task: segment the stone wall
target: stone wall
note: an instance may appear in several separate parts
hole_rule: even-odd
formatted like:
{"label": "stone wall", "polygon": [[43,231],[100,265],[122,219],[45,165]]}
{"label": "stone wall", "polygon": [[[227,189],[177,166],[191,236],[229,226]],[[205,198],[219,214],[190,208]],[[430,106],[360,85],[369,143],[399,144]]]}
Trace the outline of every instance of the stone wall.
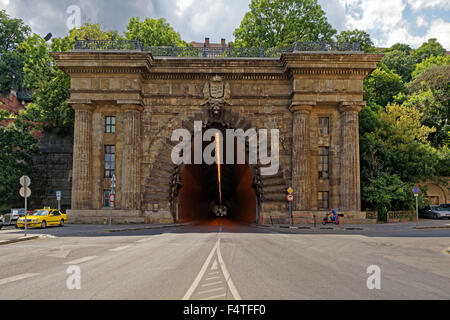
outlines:
{"label": "stone wall", "polygon": [[69,135],[63,137],[53,133],[44,132],[39,142],[39,147],[41,154],[33,158],[34,164],[32,177],[30,177],[32,181],[31,188],[32,192],[30,208],[34,209],[49,206],[53,208],[57,208],[56,190],[62,191],[61,208],[63,210],[70,209],[71,205],[72,182],[72,178],[71,174],[72,170],[73,154],[73,136]]}

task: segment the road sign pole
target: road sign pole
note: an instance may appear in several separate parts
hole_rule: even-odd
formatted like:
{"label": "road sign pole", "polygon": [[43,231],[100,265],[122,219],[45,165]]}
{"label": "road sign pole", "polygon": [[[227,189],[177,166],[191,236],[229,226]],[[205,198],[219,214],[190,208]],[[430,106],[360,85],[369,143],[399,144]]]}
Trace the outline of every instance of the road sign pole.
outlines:
{"label": "road sign pole", "polygon": [[418,206],[418,194],[415,196],[416,200],[416,225],[420,224],[419,223],[419,219]]}
{"label": "road sign pole", "polygon": [[290,216],[291,226],[293,225],[293,221],[292,206],[292,202],[289,202],[289,210]]}
{"label": "road sign pole", "polygon": [[27,187],[24,187],[24,191],[25,207],[25,218],[24,216],[25,221],[24,228],[25,226],[24,231],[24,236],[27,236],[27,195],[28,197],[27,192]]}

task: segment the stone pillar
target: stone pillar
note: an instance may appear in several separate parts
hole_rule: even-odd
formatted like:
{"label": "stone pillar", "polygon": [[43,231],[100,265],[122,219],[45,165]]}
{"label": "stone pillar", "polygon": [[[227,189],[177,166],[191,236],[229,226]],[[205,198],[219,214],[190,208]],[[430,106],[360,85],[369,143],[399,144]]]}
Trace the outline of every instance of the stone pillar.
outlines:
{"label": "stone pillar", "polygon": [[311,210],[311,165],[309,160],[310,158],[310,120],[312,107],[316,103],[296,103],[291,104],[290,110],[293,114],[293,130],[292,153],[292,186],[294,190],[295,199],[294,202],[294,210],[299,211]]}
{"label": "stone pillar", "polygon": [[88,209],[92,209],[92,188],[93,184],[91,180],[92,178],[92,119],[93,107],[89,104],[78,103],[72,105],[75,112],[74,140],[73,161],[72,188],[72,209],[79,210]]}
{"label": "stone pillar", "polygon": [[360,173],[359,139],[359,129],[358,116],[359,112],[362,108],[363,103],[348,103],[342,102],[339,107],[341,122],[340,160],[340,185],[339,189],[340,199],[340,210],[353,212],[361,210]]}
{"label": "stone pillar", "polygon": [[123,114],[123,148],[122,165],[121,184],[121,209],[128,210],[140,210],[141,205],[140,188],[140,148],[141,136],[140,132],[141,122],[141,113],[143,109],[140,104],[123,104],[121,107]]}

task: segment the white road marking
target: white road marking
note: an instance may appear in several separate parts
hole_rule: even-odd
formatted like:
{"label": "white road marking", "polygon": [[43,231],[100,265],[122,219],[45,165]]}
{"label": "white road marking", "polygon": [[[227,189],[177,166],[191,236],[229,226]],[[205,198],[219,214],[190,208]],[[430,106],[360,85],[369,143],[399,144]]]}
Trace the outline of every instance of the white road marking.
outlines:
{"label": "white road marking", "polygon": [[126,246],[123,246],[112,249],[108,249],[110,250],[108,251],[115,252],[121,251],[127,249],[131,247],[130,245]]}
{"label": "white road marking", "polygon": [[199,295],[202,295],[203,294],[215,292],[225,290],[223,287],[219,287],[221,288],[216,288],[203,291],[198,292]]}
{"label": "white road marking", "polygon": [[186,293],[183,298],[183,300],[189,300],[203,277],[212,258],[214,254],[215,253],[219,243],[219,239],[212,249],[201,269],[191,286]]}
{"label": "white road marking", "polygon": [[220,279],[220,277],[218,276],[214,276],[216,277],[210,277],[205,279],[205,281],[208,281],[216,279]]}
{"label": "white road marking", "polygon": [[230,274],[227,269],[220,251],[220,238],[217,247],[217,253],[219,261],[221,268],[231,292],[235,300],[241,300],[241,298],[231,278]]}
{"label": "white road marking", "polygon": [[208,273],[209,276],[213,276],[219,274],[219,272],[217,271],[213,272]]}
{"label": "white road marking", "polygon": [[71,250],[72,249],[67,249],[69,250],[62,250],[58,251],[55,253],[47,255],[47,257],[52,257],[65,259],[70,254]]}
{"label": "white road marking", "polygon": [[215,259],[211,268],[211,270],[217,270],[218,268],[218,266],[217,259]]}
{"label": "white road marking", "polygon": [[224,282],[220,281],[215,282],[206,284],[203,284],[202,287],[212,286],[214,285],[221,284]]}
{"label": "white road marking", "polygon": [[98,257],[96,256],[89,256],[87,257],[86,257],[75,260],[68,262],[64,263],[67,265],[74,265],[81,264],[81,263],[89,261],[94,259]]}
{"label": "white road marking", "polygon": [[227,295],[225,294],[220,294],[222,295],[218,295],[205,298],[201,299],[202,300],[210,300],[219,298],[224,297]]}
{"label": "white road marking", "polygon": [[2,285],[13,282],[26,279],[32,277],[39,275],[39,273],[25,273],[27,274],[23,274],[7,278],[3,279],[0,279],[0,285]]}

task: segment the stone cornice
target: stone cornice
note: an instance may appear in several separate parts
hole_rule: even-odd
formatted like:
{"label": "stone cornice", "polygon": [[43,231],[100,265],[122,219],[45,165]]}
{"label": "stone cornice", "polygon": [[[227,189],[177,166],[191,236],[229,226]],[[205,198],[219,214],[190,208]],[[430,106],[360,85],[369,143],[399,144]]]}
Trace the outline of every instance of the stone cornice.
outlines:
{"label": "stone cornice", "polygon": [[225,81],[236,80],[286,80],[290,79],[283,73],[273,74],[263,74],[249,73],[233,74],[211,73],[205,73],[191,72],[187,71],[185,72],[174,73],[154,72],[150,73],[146,73],[144,77],[145,80],[188,80],[192,79],[197,80],[208,80],[211,78],[211,74],[217,74],[221,76]]}
{"label": "stone cornice", "polygon": [[75,100],[69,100],[68,103],[75,111],[82,111],[93,112],[95,108],[92,103],[92,101],[87,99],[85,100],[77,100],[73,99]]}

